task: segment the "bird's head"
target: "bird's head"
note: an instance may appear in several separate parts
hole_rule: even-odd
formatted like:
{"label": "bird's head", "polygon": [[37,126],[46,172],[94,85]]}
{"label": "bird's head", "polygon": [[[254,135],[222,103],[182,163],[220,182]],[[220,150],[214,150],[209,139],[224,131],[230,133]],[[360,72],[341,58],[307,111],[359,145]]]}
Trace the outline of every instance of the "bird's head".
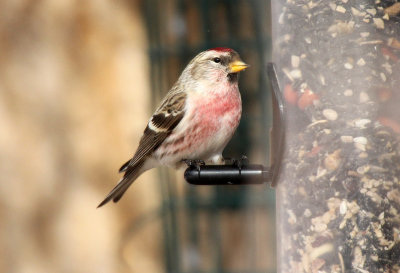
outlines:
{"label": "bird's head", "polygon": [[248,67],[248,65],[242,61],[238,53],[232,49],[228,48],[221,47],[217,47],[200,53],[191,61],[187,68],[188,72],[193,79],[197,81],[203,81],[203,80],[216,82],[226,80],[237,80],[237,74]]}

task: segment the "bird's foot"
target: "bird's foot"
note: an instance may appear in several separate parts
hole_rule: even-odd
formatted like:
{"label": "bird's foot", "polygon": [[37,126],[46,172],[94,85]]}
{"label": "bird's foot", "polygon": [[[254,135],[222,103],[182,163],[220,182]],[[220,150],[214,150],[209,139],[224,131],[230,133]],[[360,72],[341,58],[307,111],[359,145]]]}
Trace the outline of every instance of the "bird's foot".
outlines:
{"label": "bird's foot", "polygon": [[200,171],[200,166],[204,166],[205,164],[206,163],[202,160],[196,159],[182,159],[183,162],[187,164],[188,167],[196,167],[197,170]]}
{"label": "bird's foot", "polygon": [[239,158],[241,159],[225,159],[225,160],[230,163],[225,164],[228,165],[230,164],[236,167],[240,170],[241,170],[243,166],[248,164],[249,162],[248,157],[244,155],[243,155]]}

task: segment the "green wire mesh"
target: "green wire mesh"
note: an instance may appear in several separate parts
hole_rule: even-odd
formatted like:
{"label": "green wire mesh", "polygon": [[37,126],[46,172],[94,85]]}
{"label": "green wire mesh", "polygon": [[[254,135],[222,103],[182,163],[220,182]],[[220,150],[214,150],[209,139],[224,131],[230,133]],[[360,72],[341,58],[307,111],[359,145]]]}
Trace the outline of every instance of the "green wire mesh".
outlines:
{"label": "green wire mesh", "polygon": [[[268,152],[270,121],[270,98],[265,69],[270,50],[269,16],[270,12],[269,1],[257,0],[244,1],[208,0],[199,1],[171,0],[149,0],[142,3],[143,13],[148,35],[153,105],[155,107],[173,84],[190,59],[203,50],[219,46],[231,47],[240,53],[243,60],[251,65],[250,69],[241,74],[240,85],[243,104],[243,116],[239,127],[234,137],[224,152],[224,156],[237,158],[246,154],[252,163],[261,163],[268,165]],[[275,272],[274,194],[264,186],[232,186],[198,187],[185,184],[181,193],[179,189],[183,180],[162,169],[159,176],[162,207],[153,217],[161,219],[162,225],[165,272],[177,273],[185,272]]]}

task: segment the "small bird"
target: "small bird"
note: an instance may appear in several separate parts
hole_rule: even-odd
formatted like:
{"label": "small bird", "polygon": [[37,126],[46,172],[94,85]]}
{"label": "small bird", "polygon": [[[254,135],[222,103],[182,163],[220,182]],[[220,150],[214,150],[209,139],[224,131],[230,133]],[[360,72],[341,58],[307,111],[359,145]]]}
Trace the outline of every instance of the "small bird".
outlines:
{"label": "small bird", "polygon": [[198,160],[216,164],[224,162],[222,155],[223,150],[233,135],[240,121],[242,109],[240,95],[238,86],[239,72],[245,69],[249,66],[241,60],[239,54],[231,48],[217,47],[200,53],[188,64],[177,81],[165,97],[150,119],[145,129],[133,158],[129,160],[118,170],[125,173],[115,187],[97,207],[100,207],[112,200],[117,203],[128,188],[143,172],[158,166],[165,166],[177,168],[184,165],[184,160]]}

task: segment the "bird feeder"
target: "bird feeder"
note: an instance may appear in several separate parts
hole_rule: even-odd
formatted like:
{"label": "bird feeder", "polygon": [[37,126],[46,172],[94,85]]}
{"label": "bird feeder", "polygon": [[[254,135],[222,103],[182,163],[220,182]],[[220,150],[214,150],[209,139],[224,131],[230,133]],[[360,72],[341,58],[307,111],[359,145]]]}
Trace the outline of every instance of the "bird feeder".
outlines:
{"label": "bird feeder", "polygon": [[277,188],[278,272],[400,272],[400,151],[399,147],[400,127],[400,93],[398,88],[400,79],[400,4],[393,1],[329,1],[280,0],[272,1],[273,27],[273,56],[287,109],[287,118],[285,155]]}
{"label": "bird feeder", "polygon": [[274,123],[272,133],[272,164],[270,168],[263,165],[225,166],[192,166],[186,170],[185,177],[191,184],[247,184],[269,182],[277,187],[278,272],[400,272],[400,93],[398,88],[400,81],[400,3],[393,1],[332,1],[280,0],[272,2],[273,48],[273,60],[276,65],[276,74],[271,64],[268,69],[274,92]]}

